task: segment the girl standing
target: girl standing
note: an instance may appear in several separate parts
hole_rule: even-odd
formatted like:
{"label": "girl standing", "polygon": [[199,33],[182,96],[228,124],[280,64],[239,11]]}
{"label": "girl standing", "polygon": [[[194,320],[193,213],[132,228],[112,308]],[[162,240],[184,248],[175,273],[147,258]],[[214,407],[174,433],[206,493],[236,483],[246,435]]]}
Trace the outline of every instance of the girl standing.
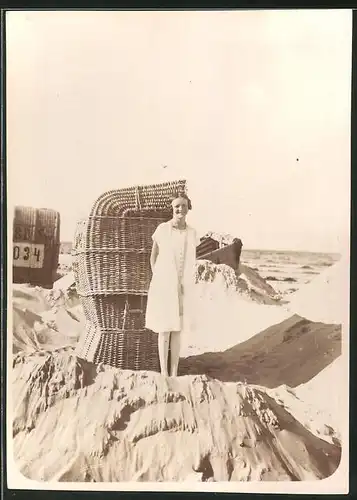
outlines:
{"label": "girl standing", "polygon": [[[180,340],[181,332],[191,330],[193,326],[193,292],[195,280],[195,268],[197,239],[195,230],[186,223],[186,217],[188,212],[192,207],[190,199],[184,194],[179,194],[172,199],[171,205],[173,212],[172,219],[158,226],[153,235],[153,245],[150,260],[153,275],[149,288],[146,315],[146,328],[158,333],[158,344],[161,373],[165,376],[177,376],[180,351]],[[169,346],[171,350],[170,367],[168,367],[168,358]]]}

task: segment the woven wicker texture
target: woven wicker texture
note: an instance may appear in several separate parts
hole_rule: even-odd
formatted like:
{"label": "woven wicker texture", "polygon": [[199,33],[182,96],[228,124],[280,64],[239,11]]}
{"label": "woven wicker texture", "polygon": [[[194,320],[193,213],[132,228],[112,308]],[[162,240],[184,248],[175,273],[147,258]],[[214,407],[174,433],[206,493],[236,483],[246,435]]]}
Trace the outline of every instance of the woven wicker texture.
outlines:
{"label": "woven wicker texture", "polygon": [[77,348],[77,356],[95,363],[101,362],[123,369],[159,371],[159,361],[157,349],[157,335],[145,329],[145,318],[147,294],[151,278],[150,259],[152,244],[152,235],[159,224],[170,219],[172,215],[171,198],[179,192],[186,192],[186,181],[181,180],[154,185],[134,187],[104,193],[94,204],[88,218],[78,223],[74,239],[73,258],[73,271],[86,318],[86,331],[79,341]]}
{"label": "woven wicker texture", "polygon": [[60,245],[60,214],[56,211],[49,209],[41,209],[30,207],[15,206],[13,225],[13,283],[27,283],[44,287],[51,289],[56,278],[58,264]]}
{"label": "woven wicker texture", "polygon": [[78,292],[81,296],[97,294],[143,294],[147,293],[151,278],[150,261],[150,254],[152,246],[152,235],[159,224],[170,219],[172,213],[170,203],[171,196],[178,192],[186,190],[186,184],[184,180],[155,185],[129,188],[107,192],[100,197],[94,204],[88,219],[80,222],[77,226],[73,254],[73,268],[78,286]]}

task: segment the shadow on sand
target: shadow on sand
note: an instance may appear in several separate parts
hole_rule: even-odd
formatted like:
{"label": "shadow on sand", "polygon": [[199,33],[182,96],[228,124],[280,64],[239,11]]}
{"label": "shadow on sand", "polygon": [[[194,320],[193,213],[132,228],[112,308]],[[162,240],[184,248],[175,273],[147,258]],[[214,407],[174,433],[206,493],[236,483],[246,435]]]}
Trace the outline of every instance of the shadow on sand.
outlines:
{"label": "shadow on sand", "polygon": [[341,326],[312,322],[297,315],[290,318],[261,332],[248,340],[222,352],[206,353],[181,359],[180,364],[179,375],[196,374],[204,374],[222,381],[245,381],[252,384],[264,385],[269,388],[273,388],[283,384],[294,387],[309,381],[338,357],[341,353]]}

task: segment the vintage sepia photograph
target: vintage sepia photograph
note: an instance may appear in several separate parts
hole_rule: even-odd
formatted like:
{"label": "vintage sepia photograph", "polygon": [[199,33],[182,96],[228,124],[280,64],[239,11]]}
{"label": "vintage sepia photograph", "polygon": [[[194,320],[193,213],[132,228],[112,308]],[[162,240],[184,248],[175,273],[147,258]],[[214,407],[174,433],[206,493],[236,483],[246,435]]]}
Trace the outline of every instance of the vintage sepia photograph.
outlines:
{"label": "vintage sepia photograph", "polygon": [[352,10],[108,11],[22,11],[6,12],[6,104],[8,251],[7,386],[7,478],[9,488],[59,490],[347,493],[349,469],[349,347]]}

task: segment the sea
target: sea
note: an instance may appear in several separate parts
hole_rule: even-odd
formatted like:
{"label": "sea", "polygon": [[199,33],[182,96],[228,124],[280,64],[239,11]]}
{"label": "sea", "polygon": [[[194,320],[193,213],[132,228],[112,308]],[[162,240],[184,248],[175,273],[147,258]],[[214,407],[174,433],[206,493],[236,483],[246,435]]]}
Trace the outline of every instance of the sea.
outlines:
{"label": "sea", "polygon": [[296,292],[301,286],[309,282],[327,268],[340,260],[341,255],[334,253],[325,253],[289,251],[259,250],[252,250],[242,249],[241,262],[258,272],[278,293],[285,295]]}

